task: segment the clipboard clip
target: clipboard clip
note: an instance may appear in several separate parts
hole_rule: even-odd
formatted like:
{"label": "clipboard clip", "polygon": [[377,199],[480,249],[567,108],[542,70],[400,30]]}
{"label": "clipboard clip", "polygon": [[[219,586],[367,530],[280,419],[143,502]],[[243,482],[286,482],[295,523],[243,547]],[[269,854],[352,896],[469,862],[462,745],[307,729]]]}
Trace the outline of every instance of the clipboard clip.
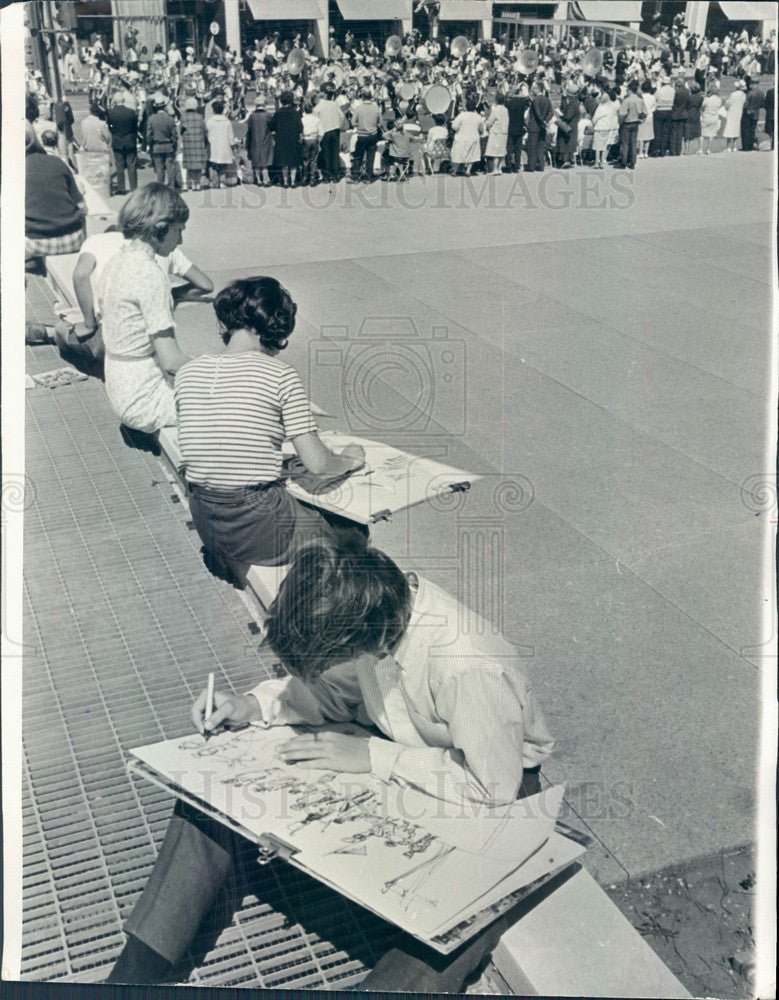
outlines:
{"label": "clipboard clip", "polygon": [[271,834],[263,834],[258,838],[257,843],[258,852],[257,861],[260,865],[267,865],[272,861],[278,859],[289,861],[292,855],[296,853],[296,849],[275,837]]}
{"label": "clipboard clip", "polygon": [[379,521],[385,521],[390,522],[392,519],[392,511],[389,509],[384,509],[371,515],[371,522],[375,523]]}
{"label": "clipboard clip", "polygon": [[452,493],[463,493],[468,491],[471,487],[471,483],[468,481],[462,481],[464,482],[454,483],[450,484],[449,489]]}

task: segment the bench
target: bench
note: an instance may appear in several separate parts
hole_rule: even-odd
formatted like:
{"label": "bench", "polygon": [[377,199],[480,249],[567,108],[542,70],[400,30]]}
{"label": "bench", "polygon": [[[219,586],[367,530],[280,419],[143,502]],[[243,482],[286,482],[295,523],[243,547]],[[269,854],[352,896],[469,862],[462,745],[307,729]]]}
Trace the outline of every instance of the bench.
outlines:
{"label": "bench", "polygon": [[528,899],[519,919],[503,935],[492,955],[493,965],[516,995],[670,998],[687,998],[691,995],[660,959],[586,870],[574,865],[577,871],[562,873]]}

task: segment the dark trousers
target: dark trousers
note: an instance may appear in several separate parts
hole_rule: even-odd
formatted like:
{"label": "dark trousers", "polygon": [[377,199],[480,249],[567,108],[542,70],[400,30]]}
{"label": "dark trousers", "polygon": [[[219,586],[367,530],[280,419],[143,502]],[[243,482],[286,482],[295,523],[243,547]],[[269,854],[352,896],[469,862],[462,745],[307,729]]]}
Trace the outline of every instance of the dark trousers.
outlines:
{"label": "dark trousers", "polygon": [[654,131],[655,135],[654,142],[656,156],[665,156],[668,152],[670,136],[670,128],[671,122],[670,115],[670,111],[654,111]]}
{"label": "dark trousers", "polygon": [[373,168],[375,159],[375,155],[379,137],[378,132],[368,135],[361,135],[357,137],[356,145],[352,158],[351,171],[352,177],[356,179],[362,171],[364,162],[364,171],[369,179],[373,179]]}
{"label": "dark trousers", "polygon": [[620,142],[621,162],[622,166],[631,169],[635,168],[638,149],[638,136],[639,122],[629,123],[626,122],[621,125],[620,132]]}
{"label": "dark trousers", "polygon": [[175,182],[175,157],[173,152],[168,151],[166,152],[152,152],[151,155],[152,162],[157,182],[173,187]]}
{"label": "dark trousers", "polygon": [[536,171],[543,171],[545,166],[546,146],[547,133],[545,131],[541,132],[529,131],[527,134],[527,151],[528,161],[526,169],[531,172]]}
{"label": "dark trousers", "polygon": [[126,190],[125,185],[125,168],[127,172],[130,191],[134,191],[137,187],[137,154],[136,150],[123,150],[113,149],[116,171],[116,180],[117,186],[120,191]]}
{"label": "dark trousers", "polygon": [[[256,852],[248,848],[245,838],[178,800],[150,877],[125,925],[125,930],[175,966],[181,961],[206,915],[212,907],[229,877],[235,878],[235,886],[247,885],[256,871]],[[459,992],[465,979],[492,950],[515,917],[510,911],[449,956],[441,955],[404,933],[398,946],[387,951],[360,985],[361,990],[410,990],[426,992]],[[538,770],[525,771],[519,797],[535,794],[540,790]]]}
{"label": "dark trousers", "polygon": [[340,142],[340,130],[337,129],[326,132],[321,138],[320,145],[320,155],[323,178],[327,181],[333,181],[338,179],[340,175],[340,160],[339,156]]}
{"label": "dark trousers", "polygon": [[743,112],[740,125],[741,141],[742,150],[747,151],[754,150],[756,139],[757,117]]}
{"label": "dark trousers", "polygon": [[509,133],[507,138],[506,161],[506,166],[508,170],[514,172],[519,170],[521,165],[522,142],[524,133]]}
{"label": "dark trousers", "polygon": [[680,156],[682,151],[682,147],[684,135],[685,123],[685,119],[671,119],[670,125],[669,150],[670,155],[675,156]]}

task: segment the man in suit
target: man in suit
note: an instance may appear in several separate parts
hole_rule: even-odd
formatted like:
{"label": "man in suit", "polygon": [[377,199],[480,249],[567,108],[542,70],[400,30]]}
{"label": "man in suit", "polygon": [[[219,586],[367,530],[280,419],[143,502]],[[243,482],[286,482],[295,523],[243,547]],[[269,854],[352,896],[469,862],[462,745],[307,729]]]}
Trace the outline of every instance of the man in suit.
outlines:
{"label": "man in suit", "polygon": [[506,167],[509,172],[518,172],[521,165],[521,157],[522,143],[526,128],[525,116],[530,104],[530,99],[526,84],[521,84],[516,93],[506,99],[506,107],[509,115],[506,161]]}
{"label": "man in suit", "polygon": [[545,163],[547,134],[548,125],[553,115],[553,107],[542,86],[538,83],[534,83],[531,89],[531,99],[527,127],[527,145],[528,163],[525,169],[528,172],[543,171]]}
{"label": "man in suit", "polygon": [[166,184],[172,188],[175,183],[175,154],[177,143],[177,131],[175,119],[165,109],[166,101],[164,96],[160,93],[151,98],[153,111],[146,124],[146,140],[154,168],[157,182]]}
{"label": "man in suit", "polygon": [[133,105],[134,100],[129,93],[120,92],[114,97],[113,106],[106,112],[106,120],[111,136],[111,140],[116,169],[116,194],[125,194],[125,168],[127,171],[130,192],[137,188],[137,151],[138,117]]}
{"label": "man in suit", "polygon": [[670,155],[675,156],[681,155],[685,126],[688,115],[688,107],[690,99],[690,92],[685,83],[684,78],[679,76],[675,84],[675,93],[670,116],[670,134],[669,149]]}
{"label": "man in suit", "polygon": [[741,132],[741,143],[743,151],[752,151],[755,147],[757,126],[760,113],[765,104],[765,93],[756,82],[749,84],[742,115],[740,128]]}
{"label": "man in suit", "polygon": [[775,147],[775,129],[774,125],[775,105],[775,87],[772,85],[766,92],[764,103],[765,117],[764,129],[770,140],[770,147],[772,151]]}

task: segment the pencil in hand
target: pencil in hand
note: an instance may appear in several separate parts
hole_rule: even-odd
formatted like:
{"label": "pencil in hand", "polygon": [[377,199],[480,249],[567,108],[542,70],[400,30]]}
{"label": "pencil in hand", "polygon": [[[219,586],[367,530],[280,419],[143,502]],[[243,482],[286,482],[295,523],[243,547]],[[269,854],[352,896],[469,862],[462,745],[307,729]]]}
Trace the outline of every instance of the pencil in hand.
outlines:
{"label": "pencil in hand", "polygon": [[[204,724],[208,722],[214,710],[214,694],[215,676],[213,671],[208,674],[206,693],[206,698],[204,710]],[[212,731],[206,728],[204,732],[204,738],[208,740]]]}

